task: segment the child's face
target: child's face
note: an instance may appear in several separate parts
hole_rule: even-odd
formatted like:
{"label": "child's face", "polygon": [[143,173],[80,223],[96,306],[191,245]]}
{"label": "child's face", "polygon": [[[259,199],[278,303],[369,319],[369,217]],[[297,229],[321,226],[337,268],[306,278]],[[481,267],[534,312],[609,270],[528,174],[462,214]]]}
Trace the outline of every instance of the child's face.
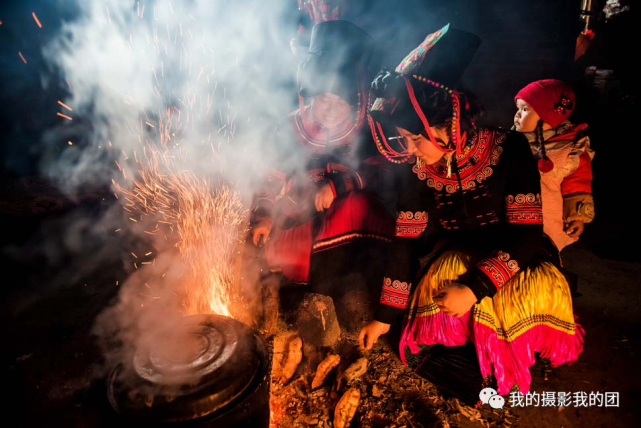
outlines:
{"label": "child's face", "polygon": [[538,114],[532,109],[530,105],[521,99],[517,99],[516,105],[517,111],[514,117],[514,123],[515,129],[519,132],[533,132],[536,128],[538,121],[540,118]]}

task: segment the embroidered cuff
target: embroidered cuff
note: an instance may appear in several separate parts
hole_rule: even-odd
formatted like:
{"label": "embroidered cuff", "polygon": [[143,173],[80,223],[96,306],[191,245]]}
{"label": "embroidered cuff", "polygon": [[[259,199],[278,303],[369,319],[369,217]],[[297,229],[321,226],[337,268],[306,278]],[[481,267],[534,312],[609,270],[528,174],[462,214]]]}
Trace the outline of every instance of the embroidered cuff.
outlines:
{"label": "embroidered cuff", "polygon": [[506,196],[506,220],[508,223],[519,224],[543,224],[542,206],[540,193],[535,194],[529,193],[527,194],[517,194],[516,196],[510,195]]}
{"label": "embroidered cuff", "polygon": [[515,273],[519,271],[519,267],[516,260],[511,259],[509,254],[505,252],[499,251],[495,257],[490,257],[482,260],[477,264],[477,268],[492,282],[497,290],[510,280]]}
{"label": "embroidered cuff", "polygon": [[390,279],[392,278],[385,277],[383,281],[383,285],[380,300],[382,304],[402,309],[406,307],[411,287],[411,283]]}
{"label": "embroidered cuff", "polygon": [[573,194],[571,195],[564,196],[563,201],[564,221],[569,222],[576,220],[580,220],[587,224],[593,220],[595,215],[593,198],[591,194]]}
{"label": "embroidered cuff", "polygon": [[411,212],[413,211],[399,211],[397,215],[396,226],[396,236],[402,237],[413,238],[420,236],[426,229],[428,221],[428,216],[427,212],[423,211]]}

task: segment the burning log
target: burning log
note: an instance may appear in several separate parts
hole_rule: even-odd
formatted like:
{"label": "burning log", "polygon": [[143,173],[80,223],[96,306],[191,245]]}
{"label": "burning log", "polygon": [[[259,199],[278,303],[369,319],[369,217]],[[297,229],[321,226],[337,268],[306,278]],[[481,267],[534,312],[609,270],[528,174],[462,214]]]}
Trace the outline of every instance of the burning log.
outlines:
{"label": "burning log", "polygon": [[338,365],[340,361],[340,356],[335,354],[329,354],[318,366],[316,373],[311,385],[312,390],[319,388],[321,386],[332,369]]}
{"label": "burning log", "polygon": [[348,389],[338,402],[335,409],[334,418],[334,428],[344,428],[348,427],[358,407],[361,396],[360,389],[353,387]]}
{"label": "burning log", "polygon": [[359,378],[366,373],[368,361],[364,356],[353,363],[344,371],[339,380],[336,389],[340,391],[342,385],[348,385],[354,380]]}
{"label": "burning log", "polygon": [[278,329],[279,305],[278,289],[280,281],[276,276],[270,275],[263,280],[263,287],[262,291],[263,297],[263,327],[266,337],[270,337],[277,333]]}
{"label": "burning log", "polygon": [[280,380],[280,382],[284,384],[292,377],[301,361],[302,361],[302,341],[300,337],[295,337],[289,342],[287,355]]}
{"label": "burning log", "polygon": [[293,375],[302,360],[302,341],[296,332],[289,331],[276,335],[274,339],[273,346],[272,373],[272,379],[281,383],[287,382]]}
{"label": "burning log", "polygon": [[296,324],[301,334],[303,340],[318,347],[331,347],[338,341],[341,331],[338,322],[333,302],[330,297],[318,294],[308,293],[305,296],[297,312]]}

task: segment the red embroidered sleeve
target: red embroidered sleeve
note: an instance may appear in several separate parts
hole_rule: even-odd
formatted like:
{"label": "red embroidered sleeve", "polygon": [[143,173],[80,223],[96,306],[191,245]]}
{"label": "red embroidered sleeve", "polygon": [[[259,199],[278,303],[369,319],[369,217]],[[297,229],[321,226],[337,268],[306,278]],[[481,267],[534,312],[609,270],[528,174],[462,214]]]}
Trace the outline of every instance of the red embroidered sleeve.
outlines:
{"label": "red embroidered sleeve", "polygon": [[499,289],[513,277],[520,269],[516,260],[512,259],[508,253],[501,251],[500,250],[496,256],[481,260],[477,265],[480,270],[487,275],[489,279],[493,282],[497,289]]}
{"label": "red embroidered sleeve", "polygon": [[397,216],[396,225],[396,236],[399,237],[414,238],[420,236],[426,229],[428,221],[428,215],[426,211],[419,211],[415,212],[409,211],[399,211]]}
{"label": "red embroidered sleeve", "polygon": [[539,193],[535,194],[529,193],[527,194],[517,194],[516,196],[510,195],[506,196],[506,219],[508,223],[517,224],[542,224],[543,222],[541,197]]}
{"label": "red embroidered sleeve", "polygon": [[380,303],[390,306],[403,309],[406,307],[411,287],[411,283],[394,280],[385,276],[380,299]]}

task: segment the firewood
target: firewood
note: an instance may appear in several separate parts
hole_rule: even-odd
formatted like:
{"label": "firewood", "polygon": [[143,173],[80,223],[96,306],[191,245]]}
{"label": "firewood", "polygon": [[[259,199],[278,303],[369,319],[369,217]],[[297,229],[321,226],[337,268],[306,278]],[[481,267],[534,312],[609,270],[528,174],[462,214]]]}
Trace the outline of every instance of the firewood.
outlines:
{"label": "firewood", "polygon": [[337,389],[340,390],[341,386],[350,384],[354,380],[362,376],[366,371],[368,362],[366,357],[362,357],[350,365],[343,373],[338,382]]}
{"label": "firewood", "polygon": [[272,379],[277,382],[282,376],[284,365],[287,359],[288,350],[289,344],[293,338],[297,337],[297,333],[293,331],[288,331],[277,334],[274,338],[273,343],[272,373]]}
{"label": "firewood", "polygon": [[334,428],[344,428],[348,427],[358,407],[360,400],[360,389],[353,387],[346,391],[337,404],[334,413]]}
{"label": "firewood", "polygon": [[270,337],[278,332],[279,304],[278,287],[277,278],[273,277],[267,277],[264,281],[263,298],[263,327],[266,337]]}
{"label": "firewood", "polygon": [[318,365],[316,373],[311,386],[312,390],[313,390],[321,386],[332,369],[338,365],[340,361],[340,356],[335,354],[330,354]]}
{"label": "firewood", "polygon": [[301,361],[302,361],[302,339],[297,336],[290,341],[288,346],[288,350],[285,363],[283,367],[282,374],[280,382],[284,384],[292,377]]}

